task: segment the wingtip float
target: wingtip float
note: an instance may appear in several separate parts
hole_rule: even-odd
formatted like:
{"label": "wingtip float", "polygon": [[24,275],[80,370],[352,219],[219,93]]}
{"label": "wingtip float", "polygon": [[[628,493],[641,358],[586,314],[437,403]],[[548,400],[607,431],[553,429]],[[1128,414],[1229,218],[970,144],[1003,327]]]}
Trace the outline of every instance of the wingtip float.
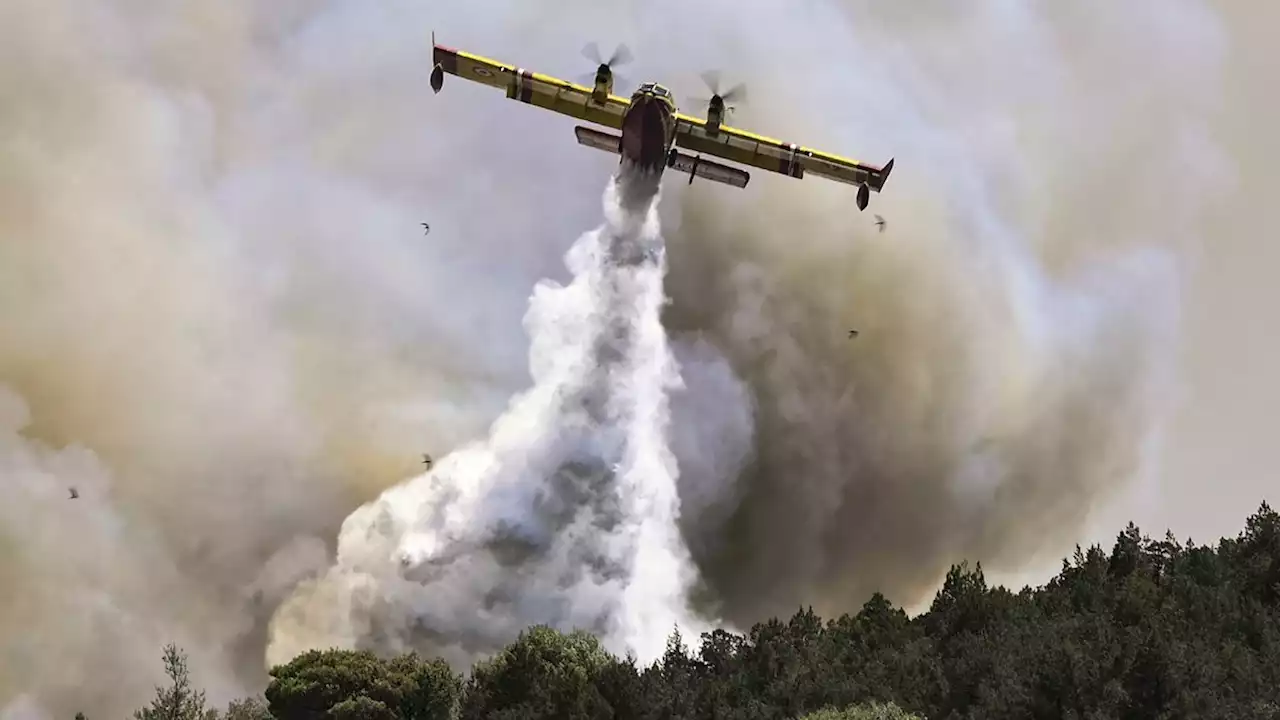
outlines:
{"label": "wingtip float", "polygon": [[711,97],[706,119],[680,114],[670,90],[656,82],[644,82],[627,98],[614,95],[611,62],[600,62],[591,88],[435,43],[432,32],[433,56],[430,87],[439,94],[446,74],[505,90],[508,97],[616,131],[611,133],[579,125],[574,128],[579,144],[615,154],[645,171],[661,173],[668,167],[688,174],[690,184],[696,176],[740,188],[749,184],[749,172],[702,157],[706,155],[796,178],[811,174],[857,186],[856,205],[861,212],[868,206],[871,192],[880,192],[894,167],[893,158],[880,167],[724,125],[725,99],[717,93]]}

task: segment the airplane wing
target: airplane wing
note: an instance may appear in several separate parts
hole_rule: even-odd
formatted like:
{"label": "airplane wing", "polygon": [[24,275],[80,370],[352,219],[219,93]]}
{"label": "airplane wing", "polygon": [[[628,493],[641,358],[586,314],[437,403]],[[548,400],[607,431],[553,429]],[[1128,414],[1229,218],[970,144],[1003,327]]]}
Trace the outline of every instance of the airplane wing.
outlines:
{"label": "airplane wing", "polygon": [[431,84],[434,91],[439,92],[445,73],[486,85],[506,90],[507,97],[582,120],[621,130],[623,117],[630,103],[628,98],[611,95],[593,97],[593,88],[583,86],[438,44],[434,44]]}
{"label": "airplane wing", "polygon": [[869,189],[879,193],[893,168],[893,160],[879,167],[723,125],[714,132],[709,129],[705,120],[677,113],[676,144],[691,151],[707,154],[796,178],[802,178],[807,173],[858,186],[858,207],[864,209],[869,199]]}

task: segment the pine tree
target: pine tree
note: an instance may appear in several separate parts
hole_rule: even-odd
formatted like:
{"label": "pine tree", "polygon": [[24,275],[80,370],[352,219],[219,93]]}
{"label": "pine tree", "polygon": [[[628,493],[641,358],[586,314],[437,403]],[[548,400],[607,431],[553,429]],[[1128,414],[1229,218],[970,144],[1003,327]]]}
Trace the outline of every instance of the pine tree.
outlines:
{"label": "pine tree", "polygon": [[190,681],[186,655],[171,643],[164,648],[163,660],[166,674],[172,682],[168,687],[156,687],[156,696],[150,706],[134,713],[135,720],[204,720],[209,713],[206,707],[206,698],[203,690],[194,690]]}

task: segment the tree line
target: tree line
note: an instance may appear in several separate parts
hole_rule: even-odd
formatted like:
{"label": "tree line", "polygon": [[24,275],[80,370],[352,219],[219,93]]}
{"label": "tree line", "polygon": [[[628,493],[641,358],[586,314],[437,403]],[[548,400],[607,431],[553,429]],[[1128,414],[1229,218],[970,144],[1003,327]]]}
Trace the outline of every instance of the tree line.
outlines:
{"label": "tree line", "polygon": [[928,611],[912,619],[877,593],[856,613],[825,621],[806,608],[789,618],[760,622],[744,635],[720,631],[704,634],[696,655],[673,633],[664,656],[648,668],[608,654],[591,634],[534,627],[463,677],[441,660],[411,654],[390,658],[349,650],[312,651],[273,669],[265,694],[213,711],[189,678],[181,650],[169,646],[162,657],[171,682],[135,720],[786,720],[889,720],[969,718],[1137,719],[1141,718],[1280,719],[1280,516],[1264,502],[1237,537],[1209,545],[1149,538],[1130,522],[1108,553],[1098,546],[1076,551],[1045,586],[1015,592],[987,585],[980,566],[953,565]]}

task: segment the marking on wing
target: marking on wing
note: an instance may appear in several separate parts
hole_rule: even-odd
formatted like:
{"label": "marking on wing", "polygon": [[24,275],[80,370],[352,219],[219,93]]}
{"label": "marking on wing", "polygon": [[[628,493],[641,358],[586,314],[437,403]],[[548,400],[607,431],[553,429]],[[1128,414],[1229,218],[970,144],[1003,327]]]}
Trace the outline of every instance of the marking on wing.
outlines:
{"label": "marking on wing", "polygon": [[[766,145],[774,146],[780,149],[789,145],[780,140],[756,133],[727,125],[720,125],[719,133],[732,135]],[[861,161],[833,154],[802,146],[797,146],[797,153],[837,163],[864,167],[869,167]],[[681,114],[677,114],[677,120],[686,122],[691,125],[705,128],[705,120],[695,117]]]}
{"label": "marking on wing", "polygon": [[461,51],[450,51],[442,46],[436,46],[437,58],[447,71],[462,70],[461,74],[476,82],[505,90],[508,98],[556,112],[610,127],[618,128],[631,102],[629,98],[610,94],[604,103],[596,103],[593,98],[594,88],[566,81],[556,77],[500,62],[472,53]]}
{"label": "marking on wing", "polygon": [[[517,73],[520,69],[515,66],[504,63],[473,53],[437,46],[440,49],[456,53],[455,57],[464,57],[474,63],[473,72],[479,76],[489,78],[494,77],[495,71],[486,66],[490,66],[500,73]],[[582,86],[556,77],[524,69],[524,77],[532,80],[550,85],[558,89],[566,89],[590,96],[593,92],[594,88]],[[607,102],[626,106],[630,105],[630,98],[610,94]]]}
{"label": "marking on wing", "polygon": [[532,100],[534,91],[533,73],[522,68],[516,69],[518,99],[527,104],[532,104]]}

